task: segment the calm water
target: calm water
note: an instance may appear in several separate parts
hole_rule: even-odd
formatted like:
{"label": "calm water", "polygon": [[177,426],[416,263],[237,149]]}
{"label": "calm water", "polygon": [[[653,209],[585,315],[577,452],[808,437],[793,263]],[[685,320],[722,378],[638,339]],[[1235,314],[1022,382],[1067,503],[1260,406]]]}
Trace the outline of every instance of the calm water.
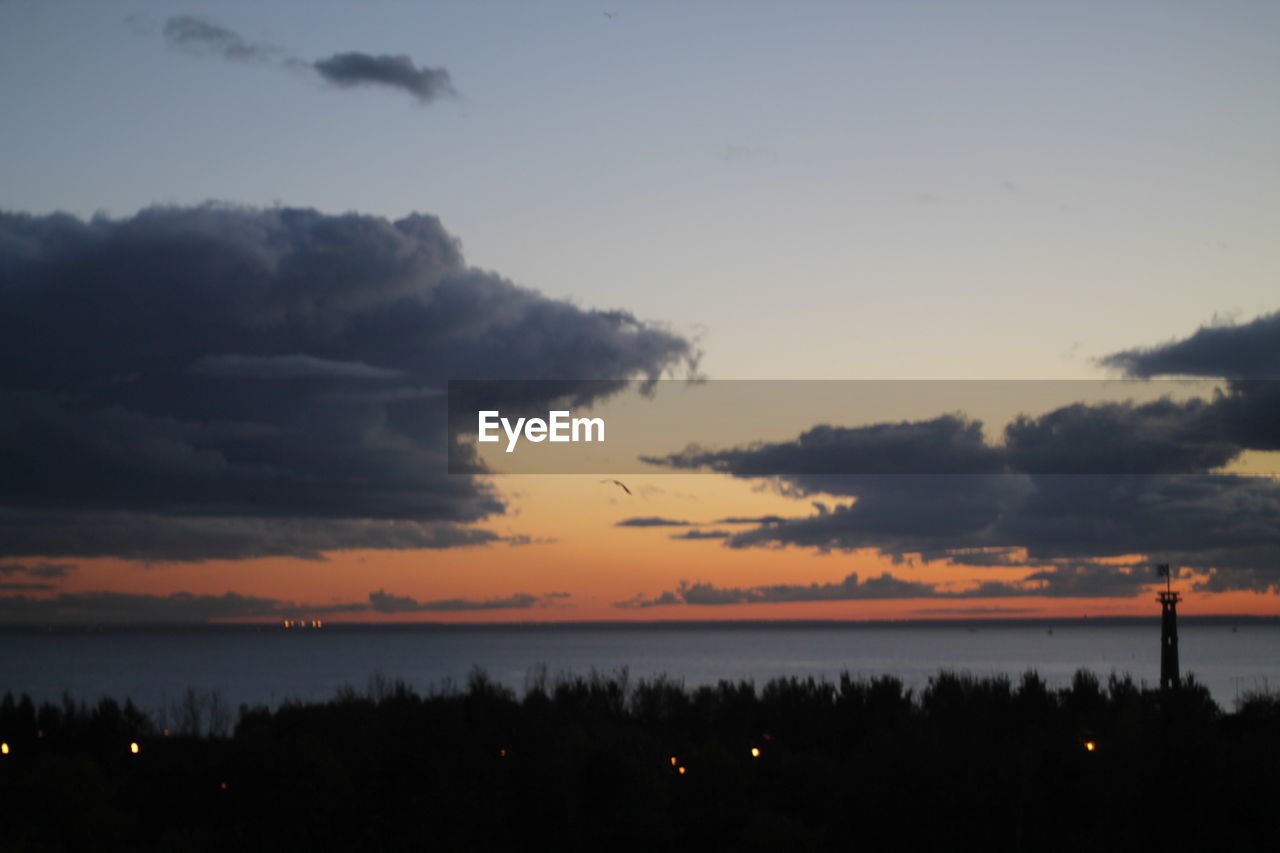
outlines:
{"label": "calm water", "polygon": [[[327,627],[318,631],[272,628],[170,629],[37,632],[12,629],[0,631],[0,691],[27,692],[38,700],[59,698],[66,690],[77,698],[130,697],[147,711],[168,708],[187,687],[218,691],[233,708],[243,703],[276,705],[287,699],[327,699],[343,684],[363,689],[374,674],[404,679],[421,691],[451,679],[462,684],[474,665],[483,668],[491,677],[521,692],[528,674],[543,665],[549,673],[628,670],[633,679],[665,673],[693,686],[725,679],[752,679],[758,684],[779,675],[812,676],[835,680],[843,670],[856,675],[894,674],[916,689],[942,669],[1016,677],[1033,668],[1054,685],[1065,684],[1077,668],[1086,667],[1104,677],[1115,670],[1152,685],[1159,680],[1159,628],[1151,624],[1028,625],[868,626],[801,625],[588,627]],[[1230,711],[1237,696],[1247,690],[1280,686],[1280,624],[1252,622],[1237,625],[1184,623],[1180,629],[1182,669],[1206,684],[1219,704]]]}

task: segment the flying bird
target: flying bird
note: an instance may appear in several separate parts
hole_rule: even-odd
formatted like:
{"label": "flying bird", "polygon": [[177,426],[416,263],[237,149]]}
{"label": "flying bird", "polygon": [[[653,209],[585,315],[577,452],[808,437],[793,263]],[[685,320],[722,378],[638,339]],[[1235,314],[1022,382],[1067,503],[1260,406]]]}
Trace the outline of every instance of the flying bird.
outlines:
{"label": "flying bird", "polygon": [[626,485],[620,481],[615,479],[616,480],[603,480],[599,482],[604,483],[610,483],[618,485],[620,487],[631,497],[632,493]]}

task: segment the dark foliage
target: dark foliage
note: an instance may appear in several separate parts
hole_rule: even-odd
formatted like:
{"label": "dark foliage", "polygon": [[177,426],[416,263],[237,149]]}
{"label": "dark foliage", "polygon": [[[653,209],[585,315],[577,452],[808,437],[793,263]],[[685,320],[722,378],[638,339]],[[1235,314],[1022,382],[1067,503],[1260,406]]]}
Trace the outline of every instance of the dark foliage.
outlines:
{"label": "dark foliage", "polygon": [[895,678],[777,679],[762,686],[724,681],[692,690],[664,677],[632,683],[626,674],[530,678],[522,699],[476,670],[464,689],[448,686],[420,695],[403,682],[376,678],[364,693],[349,688],[327,703],[242,708],[232,735],[222,734],[215,697],[187,696],[171,732],[126,702],[44,704],[6,694],[0,705],[0,737],[11,749],[0,757],[0,801],[5,804],[4,850],[212,850],[245,849],[442,850],[576,848],[610,850],[923,849],[1031,850],[1280,849],[1280,830],[1271,816],[1280,778],[1280,700],[1270,693],[1247,696],[1232,714],[1223,714],[1194,679],[1165,694],[1113,675],[1105,683],[1084,670],[1058,691],[1030,671],[1018,682],[943,672],[916,695]]}

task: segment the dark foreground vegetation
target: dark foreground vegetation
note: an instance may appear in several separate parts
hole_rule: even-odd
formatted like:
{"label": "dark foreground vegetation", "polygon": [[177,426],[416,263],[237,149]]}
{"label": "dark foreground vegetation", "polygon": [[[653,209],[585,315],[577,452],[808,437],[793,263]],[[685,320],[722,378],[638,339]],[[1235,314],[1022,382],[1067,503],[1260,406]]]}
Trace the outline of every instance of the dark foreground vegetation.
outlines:
{"label": "dark foreground vegetation", "polygon": [[1053,691],[1031,672],[1019,682],[942,673],[915,695],[894,678],[824,682],[790,679],[689,689],[665,679],[629,684],[626,675],[534,679],[522,699],[476,672],[465,689],[436,689],[423,697],[401,683],[377,679],[365,693],[345,689],[331,702],[241,709],[236,726],[214,698],[191,693],[181,707],[154,720],[127,703],[41,705],[7,695],[0,704],[0,794],[3,850],[470,850],[474,849],[719,850],[1280,850],[1280,700],[1267,694],[1250,696],[1225,714],[1194,681],[1166,694],[1114,677],[1104,683],[1082,670],[1069,687]]}

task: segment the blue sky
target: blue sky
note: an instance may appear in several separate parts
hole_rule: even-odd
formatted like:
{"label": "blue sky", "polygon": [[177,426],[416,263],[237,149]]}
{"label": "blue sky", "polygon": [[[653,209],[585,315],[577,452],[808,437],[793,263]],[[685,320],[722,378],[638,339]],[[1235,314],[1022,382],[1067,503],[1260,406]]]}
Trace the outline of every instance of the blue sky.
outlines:
{"label": "blue sky", "polygon": [[[701,337],[707,374],[724,378],[1071,377],[1101,375],[1089,358],[1129,346],[1185,335],[1218,314],[1245,320],[1276,307],[1274,236],[1280,228],[1280,116],[1273,93],[1280,74],[1280,8],[1270,3],[271,3],[0,3],[0,91],[6,118],[0,131],[2,204],[13,211],[129,214],[149,204],[218,200],[400,216],[415,210],[439,215],[474,264],[587,307],[622,307]],[[337,89],[300,70],[193,53],[167,45],[161,27],[173,15],[197,15],[290,57],[312,60],[347,50],[408,55],[421,65],[448,69],[459,96],[423,105],[393,89]]]}

